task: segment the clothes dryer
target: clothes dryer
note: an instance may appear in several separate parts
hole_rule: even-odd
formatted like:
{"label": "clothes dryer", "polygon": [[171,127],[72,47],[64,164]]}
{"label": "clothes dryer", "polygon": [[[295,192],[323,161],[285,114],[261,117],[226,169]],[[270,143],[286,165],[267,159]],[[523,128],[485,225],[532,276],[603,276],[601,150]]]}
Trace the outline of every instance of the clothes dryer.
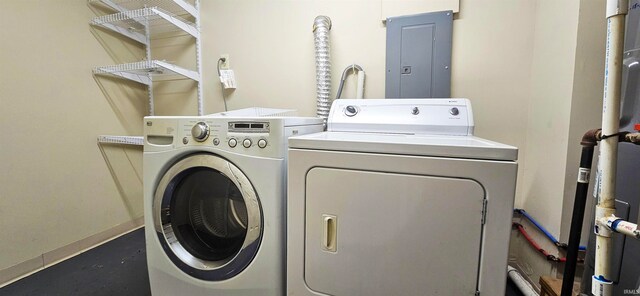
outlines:
{"label": "clothes dryer", "polygon": [[470,102],[465,99],[407,99],[403,100],[335,100],[331,108],[327,132],[289,138],[289,152],[287,246],[287,295],[333,295],[337,296],[374,295],[505,295],[507,261],[517,168],[517,148],[473,136],[473,119]]}
{"label": "clothes dryer", "polygon": [[244,117],[222,116],[187,117],[150,117],[144,118],[144,203],[147,259],[152,295],[279,295],[285,294],[285,248],[286,140],[289,136],[321,131],[323,127],[322,119],[298,117]]}

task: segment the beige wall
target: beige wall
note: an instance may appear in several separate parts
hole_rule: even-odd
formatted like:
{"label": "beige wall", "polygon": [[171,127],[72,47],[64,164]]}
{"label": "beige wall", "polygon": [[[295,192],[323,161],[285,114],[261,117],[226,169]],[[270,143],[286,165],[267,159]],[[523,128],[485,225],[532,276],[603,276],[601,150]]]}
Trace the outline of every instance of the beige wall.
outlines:
{"label": "beige wall", "polygon": [[[567,150],[567,133],[570,123],[570,114],[574,73],[574,66],[579,8],[579,0],[560,1],[548,0],[538,0],[536,4],[534,26],[534,32],[531,37],[533,54],[531,58],[530,81],[530,99],[524,107],[527,111],[525,133],[526,139],[523,156],[520,160],[520,169],[524,171],[518,182],[520,205],[555,236],[559,237],[562,218],[563,192],[565,185],[565,178]],[[521,246],[511,254],[517,263],[533,283],[537,284],[540,275],[553,274],[557,271],[557,265],[548,261],[531,247],[518,234],[512,237],[512,245]],[[535,226],[526,228],[546,250],[553,252],[555,248],[543,235],[536,235]]]}
{"label": "beige wall", "polygon": [[[563,210],[563,217],[560,236],[563,241],[567,241],[571,221],[570,221],[575,195],[577,175],[580,160],[581,150],[579,143],[584,133],[588,130],[601,127],[604,71],[604,65],[606,30],[606,22],[604,5],[598,1],[580,0],[580,14],[578,22],[577,43],[574,70],[574,80],[572,96],[570,126],[568,132],[568,137]],[[590,226],[594,199],[589,191],[585,215],[584,226],[582,232],[582,244],[586,245],[588,235],[591,231]],[[595,172],[597,160],[597,147],[592,167]],[[591,175],[591,184],[594,184],[595,173]]]}
{"label": "beige wall", "polygon": [[[476,135],[517,146],[520,150],[519,182],[516,206],[527,209],[557,237],[567,235],[559,230],[570,216],[573,182],[564,176],[575,168],[579,147],[575,147],[575,137],[585,126],[597,124],[599,119],[591,117],[576,119],[573,110],[598,110],[598,105],[578,103],[589,94],[590,100],[599,96],[600,55],[602,49],[601,4],[586,2],[582,16],[580,44],[578,48],[578,21],[580,1],[486,1],[460,1],[459,10],[454,19],[452,83],[452,96],[471,98],[476,122]],[[339,75],[346,65],[354,62],[363,66],[367,72],[365,98],[384,98],[385,29],[378,14],[381,4],[374,1],[254,1],[238,3],[231,1],[203,2],[203,11],[213,16],[203,19],[205,78],[215,73],[215,63],[220,54],[230,54],[231,66],[238,80],[238,89],[226,95],[230,109],[257,106],[298,109],[302,115],[313,115],[315,111],[315,77],[312,25],[314,17],[321,14],[330,16],[333,23],[331,33],[334,95],[337,88]],[[211,105],[219,106],[222,99],[219,83],[206,84],[205,94]],[[349,78],[343,97],[353,97],[354,78]],[[575,88],[583,93],[574,95],[574,81],[581,84]],[[591,67],[589,72],[581,71],[585,65]]]}
{"label": "beige wall", "polygon": [[[368,1],[212,1],[202,3],[202,12],[211,16],[202,19],[205,80],[212,81],[205,86],[205,96],[216,106],[220,106],[222,101],[219,83],[215,83],[217,58],[223,53],[229,53],[231,66],[235,73],[239,87],[227,96],[229,109],[256,106],[297,109],[301,115],[315,115],[315,68],[312,26],[314,18],[322,13],[332,18],[331,41],[333,73],[332,80],[336,86],[343,68],[352,63],[359,63],[367,73],[365,97],[371,98],[384,96],[384,72],[385,30],[380,18],[380,3]],[[353,86],[345,86],[343,97],[353,96]]]}
{"label": "beige wall", "polygon": [[[227,95],[229,109],[253,106],[261,106],[297,109],[303,115],[315,115],[315,71],[312,26],[315,16],[323,14],[331,17],[333,25],[331,31],[334,96],[341,71],[348,65],[355,62],[363,66],[367,74],[365,98],[383,98],[386,30],[380,19],[381,4],[375,1],[353,0],[348,1],[214,1],[202,3],[202,13],[212,15],[202,20],[205,81],[215,81],[216,61],[220,54],[228,53],[238,81],[238,89]],[[527,115],[520,102],[527,101],[534,3],[525,1],[462,1],[454,25],[452,84],[454,96],[465,96],[479,102],[474,105],[479,133],[515,144],[523,143],[522,131],[527,123],[520,120]],[[219,83],[207,83],[205,93],[210,106],[220,107],[221,95]],[[505,118],[494,118],[493,109],[504,108],[523,109],[504,114]],[[343,97],[354,97],[353,77],[349,77]],[[505,122],[520,122],[507,129]]]}
{"label": "beige wall", "polygon": [[[472,102],[477,136],[483,137],[519,147],[519,165],[518,181],[522,180],[524,166],[522,164],[526,154],[525,139],[527,124],[527,107],[529,100],[531,59],[533,52],[533,42],[536,2],[532,1],[461,1],[460,12],[454,20],[452,84],[452,96],[469,98]],[[518,186],[515,207],[523,207],[523,200],[521,186]]]}
{"label": "beige wall", "polygon": [[[95,15],[84,0],[25,0],[21,1],[0,1],[0,81],[0,123],[3,138],[0,148],[0,271],[29,259],[40,258],[44,264],[50,261],[43,254],[133,220],[142,215],[141,182],[141,154],[139,148],[108,146],[101,151],[96,143],[96,136],[100,134],[141,134],[141,117],[146,111],[145,100],[126,100],[127,95],[144,96],[144,90],[136,85],[123,85],[107,79],[96,82],[91,73],[92,66],[115,63],[89,27],[87,22]],[[121,57],[137,56],[139,49],[129,44],[123,44],[110,35],[97,33],[103,40],[118,48]],[[119,180],[112,177],[107,164],[111,164]],[[104,88],[109,97],[104,94],[100,86]]]}
{"label": "beige wall", "polygon": [[[97,146],[95,138],[101,134],[134,135],[141,133],[140,123],[147,110],[145,88],[115,79],[93,78],[90,71],[94,66],[141,60],[145,53],[139,45],[102,30],[89,28],[88,21],[96,14],[85,0],[24,0],[20,1],[0,1],[0,64],[5,69],[0,80],[0,121],[4,134],[0,152],[0,159],[4,169],[0,171],[0,270],[135,219],[142,215],[140,149],[117,146]],[[558,236],[566,210],[562,197],[568,178],[564,180],[576,155],[568,146],[568,132],[573,135],[590,122],[575,123],[574,113],[587,110],[574,104],[582,94],[591,94],[598,86],[591,82],[598,74],[588,74],[575,78],[574,72],[598,71],[598,49],[576,48],[578,44],[590,45],[593,37],[602,35],[578,27],[579,0],[565,1],[461,0],[454,20],[452,82],[452,96],[471,98],[473,103],[477,135],[520,147],[519,183],[516,206],[526,208]],[[230,109],[256,106],[297,109],[301,115],[315,115],[315,71],[312,26],[315,15],[329,15],[334,23],[331,32],[334,95],[341,70],[350,63],[359,63],[367,72],[365,98],[384,97],[385,28],[381,20],[382,1],[356,0],[345,1],[329,0],[316,1],[202,0],[202,18],[205,113],[223,111],[223,102],[215,67],[219,54],[228,54],[238,82],[238,89],[226,95]],[[195,96],[192,83],[158,85],[155,111],[160,115],[195,114]],[[188,60],[193,47],[189,40],[165,41],[158,42],[161,52],[177,53],[179,61]],[[353,77],[349,78],[342,98],[354,97]],[[600,25],[584,20],[585,28]],[[550,144],[542,149],[539,143]]]}
{"label": "beige wall", "polygon": [[526,132],[526,153],[523,160],[524,174],[520,183],[524,208],[540,221],[551,233],[558,237],[562,216],[562,194],[564,189],[567,148],[567,132],[569,127],[574,73],[574,66],[579,5],[579,0],[565,1],[542,0],[537,2],[534,41],[534,50],[531,73],[531,99],[528,105],[528,122]]}
{"label": "beige wall", "polygon": [[[256,106],[297,109],[301,115],[315,115],[315,70],[312,26],[315,16],[323,14],[332,18],[331,40],[333,97],[342,71],[348,64],[357,63],[366,70],[365,98],[384,98],[384,80],[386,29],[380,18],[381,2],[365,0],[339,1],[252,1],[214,1],[202,3],[203,14],[208,15],[202,22],[205,81],[215,81],[216,62],[220,54],[228,53],[238,82],[238,90],[226,94],[229,109]],[[453,43],[452,96],[470,98],[473,103],[477,135],[521,147],[521,157],[524,151],[527,111],[535,13],[535,1],[486,0],[482,1],[460,1],[460,13],[454,17]],[[222,98],[219,83],[206,83],[205,93],[209,106],[220,107]],[[342,98],[354,97],[354,77],[349,76]],[[519,197],[517,206],[523,203]]]}
{"label": "beige wall", "polygon": [[[571,220],[581,148],[580,140],[585,131],[599,126],[603,82],[605,29],[604,6],[601,2],[585,0],[563,1],[544,0],[538,2],[536,15],[535,42],[531,73],[531,98],[528,108],[529,115],[526,136],[526,152],[523,163],[525,173],[519,184],[525,209],[562,242],[567,242]],[[512,248],[517,264],[521,266],[527,276],[536,284],[539,275],[558,273],[558,265],[547,261],[531,248]],[[588,197],[582,236],[582,245],[586,245],[589,233],[589,222],[592,198]],[[544,248],[552,252],[556,249],[544,236],[537,234],[534,227],[529,227],[529,231]],[[511,244],[521,244],[525,241],[517,234]]]}
{"label": "beige wall", "polygon": [[[525,172],[520,183],[524,207],[553,234],[562,241],[567,240],[573,205],[581,147],[579,143],[582,136],[587,130],[600,126],[604,63],[604,46],[606,26],[603,3],[585,0],[561,1],[538,1],[533,62],[531,73],[531,96],[527,129],[527,142],[524,163]],[[584,244],[589,233],[585,231],[583,237]],[[586,212],[586,220],[590,214]]]}

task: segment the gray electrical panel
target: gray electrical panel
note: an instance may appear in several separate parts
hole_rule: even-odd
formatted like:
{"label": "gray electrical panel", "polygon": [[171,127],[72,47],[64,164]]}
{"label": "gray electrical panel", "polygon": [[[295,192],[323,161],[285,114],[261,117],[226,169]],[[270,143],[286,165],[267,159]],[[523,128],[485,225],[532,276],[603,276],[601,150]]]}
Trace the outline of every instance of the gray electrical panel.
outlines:
{"label": "gray electrical panel", "polygon": [[388,18],[386,22],[387,30],[386,57],[386,85],[385,98],[450,98],[451,78],[451,59],[453,15],[452,11],[437,12]]}

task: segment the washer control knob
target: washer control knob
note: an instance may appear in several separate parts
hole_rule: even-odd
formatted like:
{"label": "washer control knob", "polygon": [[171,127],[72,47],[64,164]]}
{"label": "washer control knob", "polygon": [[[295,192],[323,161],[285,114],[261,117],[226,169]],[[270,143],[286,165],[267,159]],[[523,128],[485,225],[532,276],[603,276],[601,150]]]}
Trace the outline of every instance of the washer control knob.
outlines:
{"label": "washer control knob", "polygon": [[258,142],[258,146],[261,148],[265,148],[267,145],[267,141],[264,139],[260,139]]}
{"label": "washer control knob", "polygon": [[244,143],[242,143],[245,148],[249,148],[250,147],[252,143],[250,139],[244,139],[243,142]]}
{"label": "washer control knob", "polygon": [[451,115],[456,116],[460,114],[458,113],[460,113],[458,108],[456,107],[454,107],[450,109],[449,112]]}
{"label": "washer control knob", "polygon": [[230,140],[229,138],[228,145],[232,148],[236,147],[237,143],[237,140],[235,138],[231,138]]}
{"label": "washer control knob", "polygon": [[213,140],[213,144],[216,146],[220,144],[220,140],[218,138],[214,138]]}
{"label": "washer control knob", "polygon": [[353,106],[354,105],[350,105],[346,107],[344,112],[347,116],[351,117],[357,114],[358,112],[358,111],[357,107]]}
{"label": "washer control knob", "polygon": [[207,139],[209,135],[209,130],[208,125],[204,122],[198,122],[192,127],[191,132],[191,133],[193,137],[196,141],[201,142]]}

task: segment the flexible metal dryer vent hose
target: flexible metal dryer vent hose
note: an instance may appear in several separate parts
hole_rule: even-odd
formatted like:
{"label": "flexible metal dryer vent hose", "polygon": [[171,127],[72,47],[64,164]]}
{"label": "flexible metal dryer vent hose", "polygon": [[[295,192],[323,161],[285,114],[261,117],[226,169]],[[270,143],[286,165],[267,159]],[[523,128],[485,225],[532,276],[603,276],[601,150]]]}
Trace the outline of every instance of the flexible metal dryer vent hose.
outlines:
{"label": "flexible metal dryer vent hose", "polygon": [[326,119],[328,118],[329,112],[331,105],[330,95],[331,91],[331,69],[329,32],[331,28],[331,21],[329,17],[325,16],[317,16],[314,21],[313,28],[315,48],[316,68],[317,92],[317,116]]}

